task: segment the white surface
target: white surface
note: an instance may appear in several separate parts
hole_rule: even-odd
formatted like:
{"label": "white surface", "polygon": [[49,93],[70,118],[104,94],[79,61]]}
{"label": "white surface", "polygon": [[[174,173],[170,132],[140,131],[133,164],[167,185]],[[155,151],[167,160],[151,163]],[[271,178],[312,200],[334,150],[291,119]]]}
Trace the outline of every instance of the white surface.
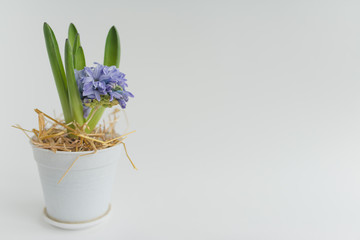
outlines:
{"label": "white surface", "polygon": [[111,209],[109,209],[104,215],[99,218],[92,221],[80,223],[66,223],[57,221],[50,218],[48,216],[45,212],[45,209],[44,212],[44,220],[49,224],[55,227],[66,230],[82,230],[84,229],[93,227],[108,220],[109,217],[111,212]]}
{"label": "white surface", "polygon": [[[76,223],[87,221],[91,221],[103,215],[108,211],[111,201],[112,191],[118,163],[122,150],[122,144],[114,147],[97,151],[94,155],[89,152],[83,152],[83,154],[74,152],[54,152],[33,146],[34,158],[37,163],[42,186],[46,211],[50,217],[58,221]],[[70,166],[73,166],[66,175],[64,175]],[[59,184],[59,180],[64,177]]]}
{"label": "white surface", "polygon": [[[16,1],[3,3],[0,9],[1,43],[1,137],[0,212],[0,239],[153,239],[159,240],[196,239],[336,240],[360,239],[360,26],[359,1],[196,1],[37,1]],[[129,104],[127,112],[133,129],[138,131],[127,139],[128,150],[140,171],[134,171],[124,155],[120,161],[112,204],[113,212],[111,221],[92,229],[76,232],[66,232],[51,227],[42,220],[43,199],[38,174],[27,139],[10,125],[18,123],[27,128],[36,127],[35,107],[49,113],[61,110],[47,57],[42,32],[42,21],[47,21],[53,28],[62,47],[69,22],[73,21],[79,29],[88,63],[102,60],[106,32],[115,23],[121,35],[122,49],[121,70],[127,74],[131,91],[136,95]]]}

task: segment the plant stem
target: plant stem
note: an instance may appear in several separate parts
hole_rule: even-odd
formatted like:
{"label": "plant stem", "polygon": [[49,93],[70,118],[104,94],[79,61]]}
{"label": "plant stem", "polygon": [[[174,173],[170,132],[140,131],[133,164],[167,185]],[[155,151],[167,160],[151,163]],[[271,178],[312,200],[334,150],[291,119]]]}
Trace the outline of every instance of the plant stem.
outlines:
{"label": "plant stem", "polygon": [[[90,121],[88,122],[87,127],[85,130],[86,133],[91,133],[94,129],[101,118],[106,108],[105,108],[101,106],[100,107],[92,109],[89,115],[89,119],[91,117]],[[89,120],[88,118],[87,120]]]}

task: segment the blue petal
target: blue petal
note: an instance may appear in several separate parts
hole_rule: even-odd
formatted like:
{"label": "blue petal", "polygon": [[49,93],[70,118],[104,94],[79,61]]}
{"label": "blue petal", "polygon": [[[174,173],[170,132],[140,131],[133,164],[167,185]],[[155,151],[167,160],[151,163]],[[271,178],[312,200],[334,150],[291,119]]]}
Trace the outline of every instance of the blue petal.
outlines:
{"label": "blue petal", "polygon": [[83,113],[84,118],[87,118],[91,110],[91,108],[84,105],[83,106],[83,111],[84,115]]}
{"label": "blue petal", "polygon": [[84,77],[82,80],[84,84],[87,83],[93,82],[94,81],[93,77]]}
{"label": "blue petal", "polygon": [[116,92],[113,92],[113,96],[117,99],[121,99],[123,97],[118,91],[114,91]]}
{"label": "blue petal", "polygon": [[84,72],[88,77],[92,77],[93,79],[93,73],[91,68],[87,67],[84,68]]}
{"label": "blue petal", "polygon": [[95,68],[93,73],[94,79],[97,79],[98,80],[101,74],[103,67],[101,64],[98,64]]}
{"label": "blue petal", "polygon": [[98,91],[94,91],[95,97],[99,102],[101,100],[100,93]]}
{"label": "blue petal", "polygon": [[131,92],[127,91],[126,90],[126,94],[130,97],[134,98],[134,96]]}
{"label": "blue petal", "polygon": [[126,108],[126,102],[122,99],[120,99],[119,102],[120,105],[123,109]]}

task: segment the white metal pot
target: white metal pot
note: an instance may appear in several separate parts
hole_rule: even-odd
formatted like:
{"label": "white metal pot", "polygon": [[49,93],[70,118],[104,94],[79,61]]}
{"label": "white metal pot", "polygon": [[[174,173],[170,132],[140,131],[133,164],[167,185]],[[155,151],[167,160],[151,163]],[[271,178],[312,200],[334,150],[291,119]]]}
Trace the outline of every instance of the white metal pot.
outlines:
{"label": "white metal pot", "polygon": [[55,153],[49,150],[39,148],[33,146],[34,157],[37,162],[45,200],[45,208],[44,210],[45,218],[50,224],[67,229],[78,229],[92,226],[104,220],[110,210],[110,205],[112,188],[116,172],[117,164],[120,157],[121,147],[118,145],[110,148],[97,151],[96,153],[80,157],[60,183],[58,182],[77,157],[90,152],[63,152],[59,151]]}

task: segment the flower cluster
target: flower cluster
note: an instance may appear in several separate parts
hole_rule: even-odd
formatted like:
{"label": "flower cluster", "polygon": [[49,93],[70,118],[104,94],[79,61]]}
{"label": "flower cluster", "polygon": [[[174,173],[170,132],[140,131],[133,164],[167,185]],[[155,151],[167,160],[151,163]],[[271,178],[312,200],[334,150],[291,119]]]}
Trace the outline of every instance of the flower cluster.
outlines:
{"label": "flower cluster", "polygon": [[125,74],[120,72],[115,66],[105,66],[95,62],[96,66],[94,67],[86,67],[80,71],[75,70],[76,81],[79,89],[81,98],[83,103],[84,115],[86,119],[90,112],[91,108],[98,106],[109,107],[119,104],[122,108],[126,108],[126,103],[129,99],[129,97],[134,97],[133,94],[125,89],[128,86],[125,78]]}

